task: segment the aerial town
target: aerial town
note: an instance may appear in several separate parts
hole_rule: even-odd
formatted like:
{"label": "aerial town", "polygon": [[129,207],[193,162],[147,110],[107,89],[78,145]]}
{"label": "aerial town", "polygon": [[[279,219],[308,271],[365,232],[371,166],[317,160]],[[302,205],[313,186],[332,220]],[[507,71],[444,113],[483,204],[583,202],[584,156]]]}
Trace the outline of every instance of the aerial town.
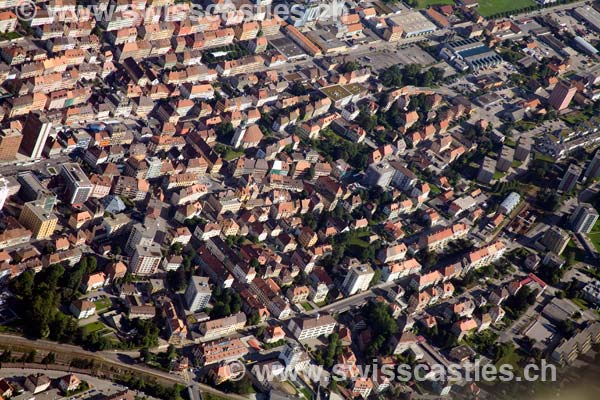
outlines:
{"label": "aerial town", "polygon": [[[353,0],[322,2],[311,0],[0,0],[0,400],[96,399],[241,400],[466,399],[598,399],[600,385],[600,1],[536,0]],[[512,378],[472,379],[472,373],[506,367]],[[415,369],[409,377],[373,372]],[[554,371],[551,378],[528,374],[545,368]],[[436,371],[458,369],[456,377]]]}

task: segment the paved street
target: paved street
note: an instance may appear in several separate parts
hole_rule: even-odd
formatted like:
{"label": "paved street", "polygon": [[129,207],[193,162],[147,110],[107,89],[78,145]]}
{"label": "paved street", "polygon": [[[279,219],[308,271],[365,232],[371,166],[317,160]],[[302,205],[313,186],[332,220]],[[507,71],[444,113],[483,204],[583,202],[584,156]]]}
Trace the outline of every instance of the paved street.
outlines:
{"label": "paved street", "polygon": [[346,311],[352,307],[364,304],[368,298],[376,296],[373,291],[378,289],[382,290],[387,289],[395,285],[393,281],[388,283],[383,283],[373,287],[367,291],[353,295],[354,296],[347,297],[333,303],[305,312],[305,314],[312,315],[314,314],[327,312],[332,313],[340,313]]}

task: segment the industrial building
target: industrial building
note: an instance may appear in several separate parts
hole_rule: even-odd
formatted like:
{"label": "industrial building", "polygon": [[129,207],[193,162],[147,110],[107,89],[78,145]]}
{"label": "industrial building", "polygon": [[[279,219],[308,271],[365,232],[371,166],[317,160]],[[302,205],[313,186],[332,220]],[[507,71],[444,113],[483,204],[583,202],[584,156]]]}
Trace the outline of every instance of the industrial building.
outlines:
{"label": "industrial building", "polygon": [[474,38],[468,38],[447,43],[442,51],[441,56],[456,64],[458,69],[465,69],[461,66],[464,62],[470,68],[476,71],[485,68],[497,66],[503,62],[502,57],[483,43]]}
{"label": "industrial building", "polygon": [[579,7],[574,10],[573,13],[576,17],[588,24],[590,27],[599,32],[600,32],[600,13],[590,6],[582,6],[584,7]]}
{"label": "industrial building", "polygon": [[392,26],[399,26],[402,30],[402,37],[409,38],[428,35],[436,31],[437,29],[436,25],[429,20],[421,13],[417,11],[414,11],[393,16],[387,19]]}

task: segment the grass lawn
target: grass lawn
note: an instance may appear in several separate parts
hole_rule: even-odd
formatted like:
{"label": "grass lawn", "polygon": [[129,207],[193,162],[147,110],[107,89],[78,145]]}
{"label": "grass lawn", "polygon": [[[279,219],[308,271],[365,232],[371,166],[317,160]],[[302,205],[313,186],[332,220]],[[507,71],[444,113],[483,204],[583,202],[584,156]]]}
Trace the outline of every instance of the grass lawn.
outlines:
{"label": "grass lawn", "polygon": [[85,325],[81,327],[84,334],[88,334],[102,330],[106,327],[105,326],[104,324],[98,321]]}
{"label": "grass lawn", "polygon": [[369,243],[362,238],[368,238],[371,232],[367,231],[358,231],[360,232],[356,232],[348,241],[347,244],[354,247],[355,246],[361,248],[365,248],[369,247]]}
{"label": "grass lawn", "polygon": [[587,310],[589,309],[589,305],[586,300],[579,298],[571,298],[570,300],[580,308],[583,310]]}
{"label": "grass lawn", "polygon": [[432,184],[429,184],[431,195],[434,197],[441,193],[441,189],[437,186]]}
{"label": "grass lawn", "polygon": [[535,0],[521,0],[517,1],[513,0],[479,0],[479,5],[478,10],[480,14],[484,17],[494,15],[501,12],[507,12],[521,9],[532,6],[536,6]]}
{"label": "grass lawn", "polygon": [[300,392],[305,399],[309,400],[313,398],[313,397],[307,389],[303,387],[303,388],[300,389]]}
{"label": "grass lawn", "polygon": [[306,302],[301,304],[303,308],[307,311],[310,311],[314,308],[308,303]]}
{"label": "grass lawn", "polygon": [[415,8],[427,8],[431,6],[442,5],[455,5],[455,2],[452,0],[416,0],[417,6],[416,4]]}
{"label": "grass lawn", "polygon": [[225,397],[205,392],[202,393],[202,398],[205,400],[229,400]]}
{"label": "grass lawn", "polygon": [[594,245],[597,251],[600,252],[600,219],[595,225],[592,230],[588,235],[588,236],[590,240]]}
{"label": "grass lawn", "polygon": [[4,33],[1,33],[0,36],[0,40],[13,40],[22,37],[19,33],[15,32],[8,32]]}
{"label": "grass lawn", "polygon": [[584,113],[580,112],[573,112],[568,114],[561,117],[561,119],[568,123],[572,125],[577,125],[581,123],[587,119],[586,115]]}
{"label": "grass lawn", "polygon": [[579,248],[574,244],[573,240],[570,240],[567,245],[566,252],[567,253],[572,250],[575,254],[575,261],[578,262],[582,262],[586,260],[586,255],[585,251]]}
{"label": "grass lawn", "polygon": [[537,160],[546,161],[544,162],[554,163],[555,161],[553,158],[547,155],[537,152],[534,153],[534,158]]}
{"label": "grass lawn", "polygon": [[502,179],[506,174],[506,173],[500,171],[496,171],[493,176],[493,179],[496,180]]}
{"label": "grass lawn", "polygon": [[497,363],[495,365],[498,367],[507,364],[512,365],[514,373],[518,375],[521,370],[520,365],[519,367],[519,362],[521,358],[519,354],[514,350],[510,352],[510,353],[503,357],[499,359]]}
{"label": "grass lawn", "polygon": [[[530,121],[521,120],[515,123],[515,125],[518,130],[525,132],[533,129],[538,125],[534,122]],[[511,147],[515,147],[514,141],[513,144],[512,146],[508,145]],[[508,140],[504,142],[506,143]]]}
{"label": "grass lawn", "polygon": [[225,144],[218,143],[214,148],[215,151],[226,161],[230,161],[234,159],[239,157],[244,154],[244,150],[237,150],[228,145],[223,145]]}
{"label": "grass lawn", "polygon": [[234,159],[239,157],[245,153],[242,151],[237,151],[232,148],[228,147],[227,148],[223,155],[222,156],[225,161],[230,161]]}
{"label": "grass lawn", "polygon": [[104,298],[94,302],[97,312],[100,311],[102,311],[111,307],[112,303],[110,299],[108,298]]}
{"label": "grass lawn", "polygon": [[351,238],[348,243],[349,245],[356,246],[364,248],[369,247],[369,243],[368,243],[365,241],[358,238]]}

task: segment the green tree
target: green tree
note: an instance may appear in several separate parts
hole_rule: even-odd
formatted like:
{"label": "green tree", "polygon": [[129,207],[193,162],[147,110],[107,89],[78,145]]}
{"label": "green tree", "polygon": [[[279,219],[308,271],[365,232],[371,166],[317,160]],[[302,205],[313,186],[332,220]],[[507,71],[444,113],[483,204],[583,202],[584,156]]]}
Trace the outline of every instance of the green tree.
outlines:
{"label": "green tree", "polygon": [[33,291],[34,285],[34,281],[35,271],[28,269],[17,277],[11,283],[11,289],[15,295],[27,299],[31,298]]}
{"label": "green tree", "polygon": [[370,345],[367,352],[369,357],[377,355],[384,354],[383,347],[388,338],[395,336],[398,332],[399,329],[396,321],[392,316],[390,308],[387,304],[380,302],[372,302],[363,307],[362,314],[368,325],[376,335],[373,341]]}
{"label": "green tree", "polygon": [[233,137],[235,130],[231,122],[221,122],[218,126],[217,124],[216,130],[217,136],[220,142],[229,144],[231,141]]}
{"label": "green tree", "polygon": [[140,351],[140,357],[144,363],[148,363],[154,360],[154,356],[147,347],[143,347]]}
{"label": "green tree", "polygon": [[97,267],[97,260],[95,256],[89,256],[88,259],[86,272],[89,274],[90,274],[96,271]]}
{"label": "green tree", "polygon": [[50,352],[43,358],[41,362],[46,365],[49,364],[54,364],[56,359],[56,357],[55,353],[51,352]]}
{"label": "green tree", "polygon": [[9,349],[8,349],[4,351],[3,352],[0,356],[0,362],[11,362],[13,358],[12,355],[12,351]]}
{"label": "green tree", "polygon": [[250,317],[247,324],[251,326],[259,324],[261,320],[260,316],[257,311],[250,316]]}
{"label": "green tree", "polygon": [[166,280],[170,288],[175,291],[181,291],[185,289],[187,285],[187,281],[184,267],[180,267],[174,271],[168,271]]}
{"label": "green tree", "polygon": [[27,355],[24,361],[24,362],[28,363],[32,363],[35,362],[36,354],[37,356],[37,351],[35,350],[31,350]]}
{"label": "green tree", "polygon": [[371,287],[376,285],[380,283],[381,281],[382,273],[381,269],[377,268],[374,272],[374,275],[369,285]]}
{"label": "green tree", "polygon": [[168,346],[167,351],[167,358],[171,361],[173,361],[177,356],[177,350],[175,346],[171,344],[171,345]]}

